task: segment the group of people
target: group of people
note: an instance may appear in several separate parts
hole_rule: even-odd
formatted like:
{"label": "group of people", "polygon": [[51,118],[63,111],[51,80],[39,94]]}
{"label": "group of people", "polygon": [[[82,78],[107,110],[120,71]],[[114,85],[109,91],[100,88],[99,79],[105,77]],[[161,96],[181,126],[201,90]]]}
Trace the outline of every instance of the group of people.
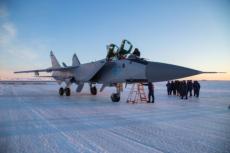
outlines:
{"label": "group of people", "polygon": [[181,99],[188,99],[188,94],[191,98],[192,95],[192,91],[195,97],[199,97],[200,87],[201,89],[200,83],[198,81],[186,80],[188,81],[183,80],[183,81],[176,80],[174,81],[168,81],[166,85],[167,89],[167,94],[170,95],[176,95],[181,97]]}

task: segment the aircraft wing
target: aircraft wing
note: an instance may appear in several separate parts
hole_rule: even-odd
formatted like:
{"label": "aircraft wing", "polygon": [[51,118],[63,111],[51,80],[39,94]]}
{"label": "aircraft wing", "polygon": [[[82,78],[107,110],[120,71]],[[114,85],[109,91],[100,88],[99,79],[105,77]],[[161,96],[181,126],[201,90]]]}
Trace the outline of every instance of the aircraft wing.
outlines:
{"label": "aircraft wing", "polygon": [[67,67],[59,68],[54,68],[40,69],[33,70],[19,71],[13,72],[16,73],[34,73],[43,72],[47,72],[50,73],[48,72],[59,71],[63,72],[66,71],[70,71],[75,69],[79,67],[80,66],[71,66]]}
{"label": "aircraft wing", "polygon": [[94,75],[105,65],[106,61],[104,59],[99,61],[98,61],[85,64],[81,66],[77,69],[76,70],[76,74],[78,74],[78,80],[83,81],[81,82],[86,82],[90,80],[91,80],[91,77],[92,79]]}

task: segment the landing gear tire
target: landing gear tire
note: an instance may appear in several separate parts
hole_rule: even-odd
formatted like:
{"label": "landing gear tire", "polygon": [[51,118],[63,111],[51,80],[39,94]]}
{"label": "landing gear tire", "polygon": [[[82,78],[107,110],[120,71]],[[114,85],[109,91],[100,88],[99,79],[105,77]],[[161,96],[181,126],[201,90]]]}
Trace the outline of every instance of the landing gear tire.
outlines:
{"label": "landing gear tire", "polygon": [[91,86],[90,91],[92,95],[96,95],[97,93],[97,89],[94,85],[94,87],[92,87]]}
{"label": "landing gear tire", "polygon": [[59,95],[62,96],[63,96],[65,91],[64,90],[62,87],[60,88],[59,89]]}
{"label": "landing gear tire", "polygon": [[70,96],[71,95],[71,91],[70,88],[65,88],[65,92],[66,96]]}
{"label": "landing gear tire", "polygon": [[119,102],[120,100],[120,95],[116,93],[113,93],[111,96],[111,100],[114,102]]}

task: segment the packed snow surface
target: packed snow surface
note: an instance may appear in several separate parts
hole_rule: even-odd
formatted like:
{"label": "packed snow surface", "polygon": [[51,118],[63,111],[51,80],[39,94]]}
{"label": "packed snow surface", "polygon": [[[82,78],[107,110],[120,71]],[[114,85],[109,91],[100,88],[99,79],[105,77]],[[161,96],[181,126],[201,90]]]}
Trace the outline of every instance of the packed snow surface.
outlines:
{"label": "packed snow surface", "polygon": [[[199,98],[192,97],[187,100],[182,100],[178,97],[174,96],[166,96],[166,90],[165,83],[155,83],[155,104],[149,104],[145,103],[137,104],[130,104],[126,103],[127,96],[131,87],[129,86],[123,91],[120,103],[113,103],[110,99],[110,94],[115,91],[115,88],[107,88],[96,96],[92,96],[89,92],[89,86],[86,84],[81,94],[75,92],[77,86],[71,86],[72,94],[69,98],[65,96],[61,97],[57,93],[59,86],[53,83],[42,84],[34,85],[0,84],[0,153],[53,153],[58,152],[63,153],[88,152],[139,153],[156,153],[160,152],[169,153],[230,153],[230,109],[228,108],[230,104],[230,82],[224,81],[201,81],[201,93]],[[100,85],[97,86],[99,91]]]}

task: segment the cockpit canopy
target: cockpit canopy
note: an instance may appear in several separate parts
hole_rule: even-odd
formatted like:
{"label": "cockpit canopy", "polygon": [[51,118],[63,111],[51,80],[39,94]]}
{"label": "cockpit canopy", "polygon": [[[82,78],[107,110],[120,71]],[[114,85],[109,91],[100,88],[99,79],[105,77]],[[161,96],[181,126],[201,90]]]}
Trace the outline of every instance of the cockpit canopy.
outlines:
{"label": "cockpit canopy", "polygon": [[[126,59],[127,57],[127,56],[130,58],[139,58],[140,56],[140,52],[136,47],[131,55],[130,53],[131,53],[133,46],[131,42],[125,39],[124,40],[123,39],[119,48],[117,45],[116,45],[112,43],[109,45],[107,45],[107,55],[106,57],[107,61],[114,60]],[[128,54],[130,54],[129,57]]]}

